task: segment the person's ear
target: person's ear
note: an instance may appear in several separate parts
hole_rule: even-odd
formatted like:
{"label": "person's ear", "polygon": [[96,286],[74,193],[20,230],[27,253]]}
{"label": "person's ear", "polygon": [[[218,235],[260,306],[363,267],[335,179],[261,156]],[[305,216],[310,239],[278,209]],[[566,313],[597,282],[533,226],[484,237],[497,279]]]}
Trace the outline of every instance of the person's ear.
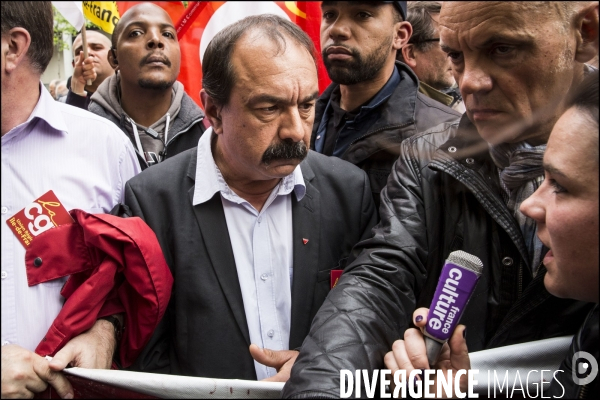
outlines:
{"label": "person's ear", "polygon": [[118,62],[116,52],[117,51],[113,48],[111,48],[107,55],[108,61],[112,68],[116,71],[118,70]]}
{"label": "person's ear", "polygon": [[409,22],[403,21],[404,22],[399,22],[394,25],[393,49],[398,50],[408,43],[409,40],[412,35],[412,26]]}
{"label": "person's ear", "polygon": [[417,64],[415,56],[415,48],[414,44],[406,44],[398,51],[401,51],[403,59],[404,59],[403,62],[408,65],[411,69],[415,68]]}
{"label": "person's ear", "polygon": [[577,42],[575,60],[579,62],[584,63],[589,61],[598,54],[599,48],[599,7],[597,3],[585,7],[577,14],[576,18]]}
{"label": "person's ear", "polygon": [[7,74],[9,74],[15,70],[23,61],[31,44],[31,37],[28,31],[21,27],[16,27],[9,30],[6,34],[8,45],[2,56],[5,60],[5,65],[4,67]]}
{"label": "person's ear", "polygon": [[200,92],[200,95],[206,117],[210,122],[214,132],[217,134],[223,133],[223,125],[221,117],[222,106],[218,106],[213,100],[206,92],[203,88]]}

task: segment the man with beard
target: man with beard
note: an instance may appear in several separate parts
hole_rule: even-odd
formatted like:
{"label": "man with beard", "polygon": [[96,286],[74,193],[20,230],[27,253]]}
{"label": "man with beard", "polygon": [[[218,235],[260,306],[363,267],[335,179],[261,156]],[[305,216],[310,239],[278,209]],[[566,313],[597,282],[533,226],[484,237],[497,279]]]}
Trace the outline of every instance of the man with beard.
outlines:
{"label": "man with beard", "polygon": [[126,185],[125,202],[133,215],[143,218],[156,233],[175,280],[171,301],[164,318],[134,369],[141,371],[220,378],[286,380],[299,348],[308,332],[311,321],[342,269],[353,245],[368,236],[377,216],[366,174],[349,163],[308,150],[318,86],[314,44],[308,36],[294,24],[274,15],[261,15],[246,18],[224,29],[213,38],[204,54],[202,102],[212,126],[201,138],[198,146],[145,171]]}
{"label": "man with beard", "polygon": [[460,114],[418,92],[420,82],[409,67],[396,61],[397,50],[407,43],[412,33],[411,24],[405,21],[406,1],[360,2],[337,2],[323,1],[322,5],[321,44],[323,60],[333,84],[327,88],[317,102],[315,122],[311,139],[311,148],[322,154],[337,156],[358,166],[368,174],[374,199],[379,205],[379,194],[385,185],[393,164],[398,157],[401,142],[408,137],[424,131],[441,123],[456,120]]}
{"label": "man with beard", "polygon": [[204,113],[184,91],[183,85],[176,80],[180,70],[180,49],[176,32],[170,17],[161,7],[150,3],[143,3],[133,7],[123,14],[113,33],[111,50],[108,54],[108,61],[117,73],[104,81],[92,96],[88,110],[110,120],[120,127],[129,138],[136,149],[140,165],[144,169],[188,149],[195,147],[205,128],[203,124]]}

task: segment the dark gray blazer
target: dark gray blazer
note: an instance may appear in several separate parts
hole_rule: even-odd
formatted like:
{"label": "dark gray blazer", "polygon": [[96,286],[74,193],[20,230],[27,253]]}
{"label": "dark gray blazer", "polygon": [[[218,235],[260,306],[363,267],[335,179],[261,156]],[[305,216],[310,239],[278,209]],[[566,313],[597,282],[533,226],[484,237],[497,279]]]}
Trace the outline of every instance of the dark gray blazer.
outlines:
{"label": "dark gray blazer", "polygon": [[[146,170],[126,183],[125,202],[135,214],[145,220],[157,236],[175,281],[168,310],[149,343],[132,369],[142,371],[219,378],[256,379],[254,364],[248,349],[250,342],[242,297],[233,253],[221,199],[218,193],[209,201],[192,207],[197,155],[195,147]],[[354,244],[369,236],[377,217],[367,175],[349,162],[311,152],[301,165],[307,193],[299,203],[292,195],[293,233],[293,269],[291,327],[289,349],[299,348],[308,332],[312,319],[330,291],[330,269],[343,269]],[[303,238],[310,240],[303,245]]]}

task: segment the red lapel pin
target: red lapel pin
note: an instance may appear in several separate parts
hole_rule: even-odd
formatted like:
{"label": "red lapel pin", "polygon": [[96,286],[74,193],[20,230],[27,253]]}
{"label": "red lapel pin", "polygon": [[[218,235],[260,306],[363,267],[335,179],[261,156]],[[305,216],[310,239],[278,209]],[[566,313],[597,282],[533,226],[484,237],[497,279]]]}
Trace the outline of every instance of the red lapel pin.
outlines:
{"label": "red lapel pin", "polygon": [[304,245],[306,245],[307,244],[309,240],[305,238],[302,239]]}

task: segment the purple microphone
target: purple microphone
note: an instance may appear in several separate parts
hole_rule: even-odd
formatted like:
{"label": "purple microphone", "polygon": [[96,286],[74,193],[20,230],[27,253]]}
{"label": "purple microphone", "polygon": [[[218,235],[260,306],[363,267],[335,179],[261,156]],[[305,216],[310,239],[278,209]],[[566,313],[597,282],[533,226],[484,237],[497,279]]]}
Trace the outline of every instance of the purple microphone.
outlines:
{"label": "purple microphone", "polygon": [[430,368],[436,363],[444,343],[451,337],[472,294],[483,269],[483,264],[479,258],[463,251],[453,251],[448,257],[443,267],[433,299],[429,310],[427,324],[424,331],[427,354]]}

